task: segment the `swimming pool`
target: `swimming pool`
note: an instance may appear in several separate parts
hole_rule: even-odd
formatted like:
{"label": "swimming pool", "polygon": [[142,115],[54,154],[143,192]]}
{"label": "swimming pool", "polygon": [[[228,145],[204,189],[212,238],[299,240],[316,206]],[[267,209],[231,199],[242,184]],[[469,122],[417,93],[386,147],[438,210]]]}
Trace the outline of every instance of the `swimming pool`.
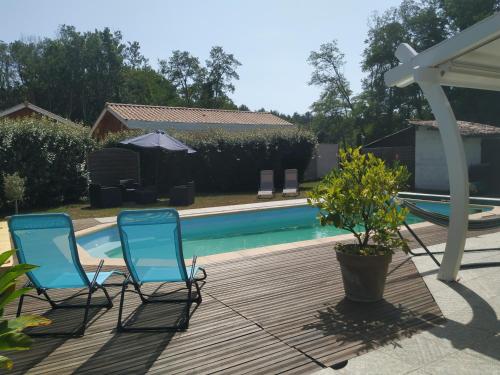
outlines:
{"label": "swimming pool", "polygon": [[[201,217],[181,218],[181,224],[184,256],[188,259],[195,255],[201,256],[293,242],[323,238],[344,234],[349,232],[330,226],[321,227],[316,217],[318,209],[308,206],[291,207],[215,215]],[[93,256],[100,258],[118,258],[122,256],[119,234],[116,226],[78,237],[77,242]],[[449,215],[449,205],[445,203],[434,202],[414,201],[418,206],[427,210]],[[470,213],[481,212],[492,208],[482,206],[470,206]],[[406,221],[411,224],[423,221],[416,217],[409,215]]]}

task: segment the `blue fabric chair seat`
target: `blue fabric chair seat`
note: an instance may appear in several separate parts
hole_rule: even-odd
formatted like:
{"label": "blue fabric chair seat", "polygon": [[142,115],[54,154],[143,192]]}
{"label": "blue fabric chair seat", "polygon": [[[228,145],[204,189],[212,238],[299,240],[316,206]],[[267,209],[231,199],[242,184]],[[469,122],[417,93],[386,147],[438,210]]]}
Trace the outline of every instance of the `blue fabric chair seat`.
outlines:
{"label": "blue fabric chair seat", "polygon": [[[103,285],[103,283],[115,272],[113,269],[112,271],[106,272],[100,272],[96,280],[96,283],[99,285]],[[92,281],[94,277],[95,273],[96,272],[86,272],[86,274],[89,280]]]}
{"label": "blue fabric chair seat", "polygon": [[[88,285],[82,281],[75,273],[67,272],[59,273],[53,277],[50,282],[45,282],[45,288],[50,289],[58,289],[81,288],[86,288]],[[100,272],[97,278],[97,284],[101,285],[116,271],[112,271],[108,272]],[[90,282],[94,279],[95,272],[85,272]]]}
{"label": "blue fabric chair seat", "polygon": [[[151,267],[146,271],[144,272],[141,282],[178,282],[185,281],[179,276],[179,272],[177,267],[168,268],[166,267]],[[186,272],[188,276],[191,275],[191,267],[186,267]],[[200,267],[196,266],[194,272],[194,276],[198,271]]]}

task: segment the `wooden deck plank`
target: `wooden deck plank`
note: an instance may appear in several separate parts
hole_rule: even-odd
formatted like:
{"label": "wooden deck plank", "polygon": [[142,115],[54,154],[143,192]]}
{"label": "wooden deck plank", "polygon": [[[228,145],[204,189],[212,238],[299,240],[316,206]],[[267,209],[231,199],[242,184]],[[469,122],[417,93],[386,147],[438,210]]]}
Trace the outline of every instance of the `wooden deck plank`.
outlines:
{"label": "wooden deck plank", "polygon": [[[110,310],[96,308],[85,336],[81,338],[36,338],[32,351],[11,353],[16,365],[11,374],[31,373],[36,374],[91,374],[96,372],[114,374],[134,373],[145,374],[221,373],[258,374],[281,373],[300,374],[309,373],[376,348],[399,337],[404,337],[442,322],[442,314],[410,259],[403,254],[396,254],[390,267],[384,300],[373,304],[358,304],[345,300],[340,269],[331,245],[317,245],[307,247],[258,255],[212,264],[208,267],[208,278],[202,290],[204,301],[193,313],[189,330],[185,332],[165,333],[117,333],[115,329],[119,302],[119,287],[109,287],[115,306]],[[179,316],[182,306],[157,304],[141,307],[137,298],[127,296],[124,313],[139,315],[137,324],[162,324]],[[53,318],[58,326],[68,327],[77,323],[82,311],[64,310],[49,311],[47,303],[28,299],[23,312],[38,313]],[[418,231],[429,244],[442,242],[445,234],[442,229],[432,226]],[[54,298],[63,298],[77,291],[52,291]],[[5,311],[9,316],[15,313],[15,305],[9,305]],[[174,291],[177,286],[167,285],[161,291]],[[151,293],[158,285],[148,286]]]}

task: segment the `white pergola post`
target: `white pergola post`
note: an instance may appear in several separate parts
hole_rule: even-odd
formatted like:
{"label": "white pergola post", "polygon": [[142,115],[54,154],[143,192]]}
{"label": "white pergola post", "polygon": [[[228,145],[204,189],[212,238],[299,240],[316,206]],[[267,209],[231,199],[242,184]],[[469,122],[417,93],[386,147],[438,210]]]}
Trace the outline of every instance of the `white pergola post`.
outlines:
{"label": "white pergola post", "polygon": [[405,87],[414,83],[418,84],[430,105],[438,124],[446,159],[449,177],[451,210],[446,247],[438,278],[442,280],[451,281],[455,280],[461,263],[464,249],[468,220],[469,189],[467,164],[462,141],[453,111],[441,86],[448,86],[500,91],[500,11],[465,30],[418,54],[408,45],[403,43],[397,49],[395,54],[401,63],[385,73],[384,78],[388,87]]}
{"label": "white pergola post", "polygon": [[429,68],[424,71],[415,72],[415,80],[422,90],[428,102],[437,121],[446,159],[449,178],[451,211],[445,251],[438,275],[439,280],[454,281],[458,273],[464,251],[467,230],[469,193],[468,170],[462,139],[459,132],[455,116],[444,91],[438,81],[432,79],[438,75],[437,71]]}

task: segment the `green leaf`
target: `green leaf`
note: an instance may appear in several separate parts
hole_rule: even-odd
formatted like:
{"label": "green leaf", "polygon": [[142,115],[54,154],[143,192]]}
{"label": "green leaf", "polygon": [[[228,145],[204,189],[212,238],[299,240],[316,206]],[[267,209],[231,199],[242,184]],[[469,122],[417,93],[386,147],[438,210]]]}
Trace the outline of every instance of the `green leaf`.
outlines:
{"label": "green leaf", "polygon": [[31,288],[20,288],[22,289],[15,290],[11,292],[6,292],[1,295],[0,296],[0,309],[2,309],[10,302],[14,300],[22,295],[27,292],[31,290]]}
{"label": "green leaf", "polygon": [[26,264],[19,264],[12,267],[0,276],[0,293],[3,293],[5,289],[9,287],[11,283],[17,279],[20,276],[24,274],[37,267],[32,265]]}
{"label": "green leaf", "polygon": [[15,254],[15,250],[11,250],[4,252],[0,254],[0,266],[4,265],[9,258]]}
{"label": "green leaf", "polygon": [[336,213],[332,215],[332,219],[334,226],[339,227],[341,227],[342,223],[341,216],[339,213]]}
{"label": "green leaf", "polygon": [[28,327],[45,326],[49,325],[53,322],[49,319],[38,315],[24,315],[8,321],[8,328],[14,330],[21,330]]}
{"label": "green leaf", "polygon": [[0,369],[2,369],[11,370],[13,367],[13,362],[10,358],[0,355]]}
{"label": "green leaf", "polygon": [[0,334],[0,350],[4,351],[15,350],[26,350],[30,349],[33,341],[29,336],[21,332],[8,332],[4,334]]}

